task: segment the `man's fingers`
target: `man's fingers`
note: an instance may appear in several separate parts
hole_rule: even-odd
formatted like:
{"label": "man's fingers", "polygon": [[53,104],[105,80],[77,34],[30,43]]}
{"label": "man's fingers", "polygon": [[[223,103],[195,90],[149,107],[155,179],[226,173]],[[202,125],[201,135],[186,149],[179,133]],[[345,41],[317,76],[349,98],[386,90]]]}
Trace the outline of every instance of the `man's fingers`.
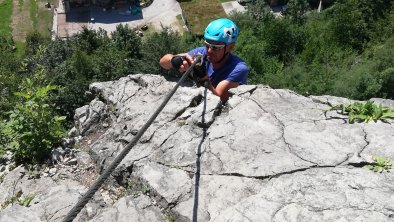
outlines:
{"label": "man's fingers", "polygon": [[187,54],[185,56],[188,63],[191,64],[195,61],[194,60],[193,57]]}
{"label": "man's fingers", "polygon": [[180,68],[179,70],[180,72],[184,72],[187,71],[188,67],[189,69],[189,65],[187,61],[183,61],[183,63]]}

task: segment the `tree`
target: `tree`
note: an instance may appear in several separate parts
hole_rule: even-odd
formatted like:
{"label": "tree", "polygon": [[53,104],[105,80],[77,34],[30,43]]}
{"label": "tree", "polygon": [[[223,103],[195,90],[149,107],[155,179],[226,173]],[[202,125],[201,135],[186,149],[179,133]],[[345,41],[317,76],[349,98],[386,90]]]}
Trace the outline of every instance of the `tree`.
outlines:
{"label": "tree", "polygon": [[31,31],[33,32],[29,32],[26,36],[26,43],[25,54],[29,56],[31,55],[35,55],[39,49],[41,45],[46,45],[50,40],[37,31]]}
{"label": "tree", "polygon": [[147,36],[142,43],[141,53],[142,55],[142,60],[140,60],[140,65],[135,69],[139,72],[144,73],[159,73],[164,75],[168,75],[168,71],[161,68],[159,64],[159,61],[162,56],[168,53],[175,54],[181,53],[189,50],[198,44],[194,43],[197,41],[194,36],[186,34],[182,37],[177,33],[168,28],[164,28],[159,32],[153,33]]}
{"label": "tree", "polygon": [[113,46],[114,45],[118,50],[120,50],[124,51],[128,53],[128,57],[133,58],[140,58],[141,54],[140,52],[141,42],[141,38],[136,34],[136,30],[134,29],[129,28],[128,24],[124,25],[120,24],[116,26],[116,30],[115,31],[111,33]]}
{"label": "tree", "polygon": [[79,49],[82,51],[86,52],[88,55],[92,53],[100,47],[103,46],[107,45],[110,41],[105,30],[101,29],[97,31],[95,30],[91,30],[86,27],[83,27],[82,31],[71,38],[71,40],[77,49]]}
{"label": "tree", "polygon": [[[50,42],[46,48],[45,52],[44,53],[40,59],[39,63],[45,66],[45,67],[50,73],[58,66],[68,59],[70,59],[73,54],[73,51],[77,49],[73,50],[72,43],[69,39],[63,40],[59,38],[56,38],[56,39]],[[54,73],[50,75],[56,75],[56,73]]]}
{"label": "tree", "polygon": [[308,0],[289,0],[288,4],[288,8],[286,10],[284,14],[289,17],[291,21],[295,24],[302,24],[304,23],[306,19],[305,15],[308,10],[310,9],[309,5]]}

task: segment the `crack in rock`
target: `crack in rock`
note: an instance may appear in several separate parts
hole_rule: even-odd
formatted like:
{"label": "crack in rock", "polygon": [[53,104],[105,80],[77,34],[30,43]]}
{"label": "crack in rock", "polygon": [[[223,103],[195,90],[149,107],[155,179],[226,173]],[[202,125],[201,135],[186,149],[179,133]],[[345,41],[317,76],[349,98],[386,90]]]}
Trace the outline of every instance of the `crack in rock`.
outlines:
{"label": "crack in rock", "polygon": [[[286,141],[286,138],[284,134],[285,124],[277,117],[275,113],[271,113],[267,111],[254,99],[249,99],[251,100],[262,110],[266,113],[268,113],[272,115],[279,123],[280,124],[282,136],[281,137],[286,145],[290,153],[297,157],[298,158],[306,162],[313,164],[313,165],[317,165],[318,164],[311,161],[305,159],[300,156],[294,152],[291,148],[291,144]],[[275,91],[281,97],[282,95]]]}
{"label": "crack in rock", "polygon": [[371,164],[371,161],[365,160],[365,159],[361,157],[361,154],[364,150],[366,148],[369,146],[370,142],[368,139],[368,134],[365,129],[365,128],[361,126],[361,128],[364,134],[364,137],[363,137],[366,144],[358,151],[353,154],[351,157],[349,154],[347,159],[342,162],[337,165],[345,164],[343,163],[348,162],[347,164],[356,167],[360,167],[360,168],[365,166]]}
{"label": "crack in rock", "polygon": [[201,104],[203,96],[200,94],[192,98],[192,99],[188,105],[188,106],[185,107],[176,113],[175,116],[169,121],[171,122],[178,118],[179,117],[189,108],[197,107],[200,103]]}
{"label": "crack in rock", "polygon": [[274,211],[271,217],[271,221],[275,221],[274,219],[278,213],[286,207],[292,204],[296,204],[293,202],[286,202],[286,203],[281,205],[279,208]]}

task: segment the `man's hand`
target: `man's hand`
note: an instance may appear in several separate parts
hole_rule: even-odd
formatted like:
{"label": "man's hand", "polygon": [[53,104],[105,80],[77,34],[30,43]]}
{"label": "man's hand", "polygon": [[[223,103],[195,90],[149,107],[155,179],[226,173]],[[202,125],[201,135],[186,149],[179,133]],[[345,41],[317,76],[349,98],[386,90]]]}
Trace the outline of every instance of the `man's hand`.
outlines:
{"label": "man's hand", "polygon": [[178,70],[181,66],[182,64],[183,66],[183,61],[187,60],[186,59],[186,58],[187,57],[183,56],[176,55],[172,57],[171,60],[172,67]]}
{"label": "man's hand", "polygon": [[[177,55],[167,54],[160,59],[160,66],[164,68],[165,69],[169,69],[173,68],[178,70],[180,73],[184,73],[190,66],[194,61],[194,60],[191,56],[186,53],[182,53]],[[176,61],[177,59],[176,57],[180,58],[182,61],[175,64],[173,64],[173,60]]]}
{"label": "man's hand", "polygon": [[179,54],[179,56],[181,56],[185,59],[182,62],[182,63],[178,69],[179,72],[182,73],[186,72],[189,68],[190,66],[194,61],[194,60],[191,56],[186,53],[184,54]]}

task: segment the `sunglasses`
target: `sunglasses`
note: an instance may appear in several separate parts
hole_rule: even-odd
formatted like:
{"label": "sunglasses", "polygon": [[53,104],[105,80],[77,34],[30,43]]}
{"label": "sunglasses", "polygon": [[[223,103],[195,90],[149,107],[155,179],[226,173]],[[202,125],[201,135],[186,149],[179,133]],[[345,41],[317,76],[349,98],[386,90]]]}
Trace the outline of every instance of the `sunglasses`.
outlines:
{"label": "sunglasses", "polygon": [[220,50],[226,46],[226,45],[223,44],[219,45],[209,43],[205,40],[204,39],[205,46],[208,48],[210,48],[214,50],[215,51],[216,51]]}

